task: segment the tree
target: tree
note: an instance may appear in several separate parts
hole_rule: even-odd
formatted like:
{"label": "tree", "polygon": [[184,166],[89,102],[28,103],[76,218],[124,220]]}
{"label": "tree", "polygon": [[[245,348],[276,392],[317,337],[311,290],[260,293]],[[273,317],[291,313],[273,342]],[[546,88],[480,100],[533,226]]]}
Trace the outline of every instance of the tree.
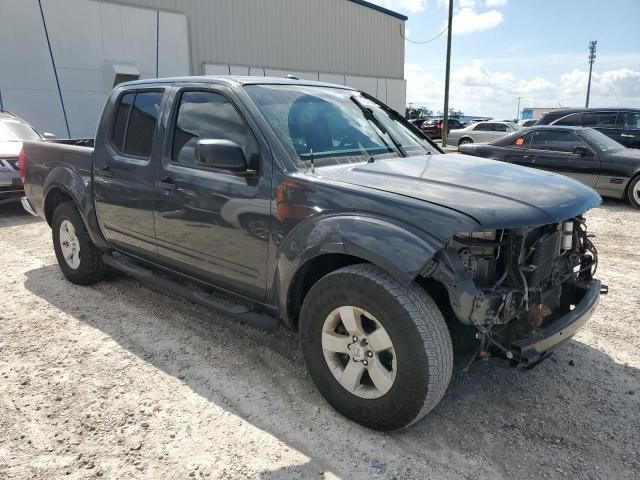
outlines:
{"label": "tree", "polygon": [[408,106],[406,109],[405,118],[410,120],[414,119],[431,117],[433,115],[433,111],[425,107],[418,107]]}
{"label": "tree", "polygon": [[[448,116],[449,118],[458,119],[463,116],[464,116],[464,112],[461,110],[457,110],[453,108],[451,108],[450,107]],[[443,116],[443,112],[441,111],[437,111],[437,116],[441,117]]]}

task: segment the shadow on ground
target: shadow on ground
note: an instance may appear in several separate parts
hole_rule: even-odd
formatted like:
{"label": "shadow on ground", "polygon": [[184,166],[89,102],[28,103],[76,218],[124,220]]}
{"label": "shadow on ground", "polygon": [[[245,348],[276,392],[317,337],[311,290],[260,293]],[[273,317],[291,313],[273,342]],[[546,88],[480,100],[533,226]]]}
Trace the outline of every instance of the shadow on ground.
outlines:
{"label": "shadow on ground", "polygon": [[[369,431],[348,421],[330,409],[313,387],[301,364],[297,335],[282,329],[273,333],[265,333],[236,323],[228,318],[209,315],[204,309],[177,298],[146,289],[125,276],[90,287],[69,286],[68,290],[87,289],[96,305],[79,305],[75,294],[61,295],[52,293],[52,282],[64,282],[56,264],[28,271],[25,286],[29,291],[68,314],[108,335],[121,346],[144,361],[177,378],[212,403],[218,398],[196,366],[211,363],[210,350],[215,349],[216,368],[229,368],[240,387],[223,392],[231,405],[219,404],[308,456],[315,464],[264,472],[262,478],[318,478],[317,465],[325,465],[340,476],[342,463],[332,457],[322,432],[328,430],[359,445],[352,462],[362,462],[363,473],[399,478],[413,478],[411,470],[391,469],[390,452],[402,452],[406,461],[432,465],[457,477],[484,478],[488,475],[523,477],[522,472],[539,476],[587,478],[633,478],[633,470],[639,468],[640,422],[640,373],[638,369],[618,363],[608,355],[577,340],[569,341],[550,359],[531,371],[515,371],[488,364],[476,364],[466,374],[457,363],[449,390],[437,408],[411,429],[388,436]],[[262,399],[251,394],[264,390],[275,394],[270,403],[283,407],[267,415],[259,415]],[[105,310],[120,304],[142,312],[138,319],[103,314]],[[313,425],[307,414],[312,409],[327,412],[320,425]],[[238,369],[234,359],[247,354],[256,361],[245,369]],[[242,387],[245,381],[258,382],[248,393]],[[381,441],[386,442],[385,451],[378,448]],[[286,373],[274,381],[278,372]],[[358,453],[369,449],[371,455]]]}

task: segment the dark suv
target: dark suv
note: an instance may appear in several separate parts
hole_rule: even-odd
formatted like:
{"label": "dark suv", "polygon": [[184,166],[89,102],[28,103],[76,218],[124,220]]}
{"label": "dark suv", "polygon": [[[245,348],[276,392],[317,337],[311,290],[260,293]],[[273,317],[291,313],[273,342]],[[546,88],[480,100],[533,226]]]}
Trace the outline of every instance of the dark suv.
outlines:
{"label": "dark suv", "polygon": [[640,148],[640,109],[610,108],[578,108],[576,109],[563,109],[547,113],[538,121],[537,125],[583,126],[596,129],[628,148]]}

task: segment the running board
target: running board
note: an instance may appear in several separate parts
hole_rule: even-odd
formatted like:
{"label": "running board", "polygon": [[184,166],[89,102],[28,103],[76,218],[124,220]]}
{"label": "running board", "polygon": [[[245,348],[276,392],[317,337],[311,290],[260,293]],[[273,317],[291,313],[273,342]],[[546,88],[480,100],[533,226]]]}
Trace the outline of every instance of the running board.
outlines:
{"label": "running board", "polygon": [[145,283],[150,284],[184,298],[213,309],[221,313],[231,316],[241,322],[263,330],[276,330],[279,326],[279,320],[272,316],[256,312],[244,305],[232,303],[205,291],[183,285],[159,274],[122,256],[115,257],[109,253],[105,253],[102,257],[105,264],[115,269],[125,273]]}

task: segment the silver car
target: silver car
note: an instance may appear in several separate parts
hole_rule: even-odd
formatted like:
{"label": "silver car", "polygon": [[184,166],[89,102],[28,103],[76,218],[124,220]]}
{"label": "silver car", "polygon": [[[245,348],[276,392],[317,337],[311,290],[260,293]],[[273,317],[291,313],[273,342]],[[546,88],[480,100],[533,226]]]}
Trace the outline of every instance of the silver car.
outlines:
{"label": "silver car", "polygon": [[489,121],[484,121],[471,124],[465,128],[450,131],[448,138],[448,142],[452,145],[460,145],[472,143],[484,143],[492,141],[521,129],[523,127],[511,122]]}
{"label": "silver car", "polygon": [[[28,123],[11,113],[4,111],[0,111],[0,203],[17,200],[25,194],[20,176],[19,155],[24,141],[42,141],[44,138],[32,127]],[[46,134],[49,139],[52,135]]]}

